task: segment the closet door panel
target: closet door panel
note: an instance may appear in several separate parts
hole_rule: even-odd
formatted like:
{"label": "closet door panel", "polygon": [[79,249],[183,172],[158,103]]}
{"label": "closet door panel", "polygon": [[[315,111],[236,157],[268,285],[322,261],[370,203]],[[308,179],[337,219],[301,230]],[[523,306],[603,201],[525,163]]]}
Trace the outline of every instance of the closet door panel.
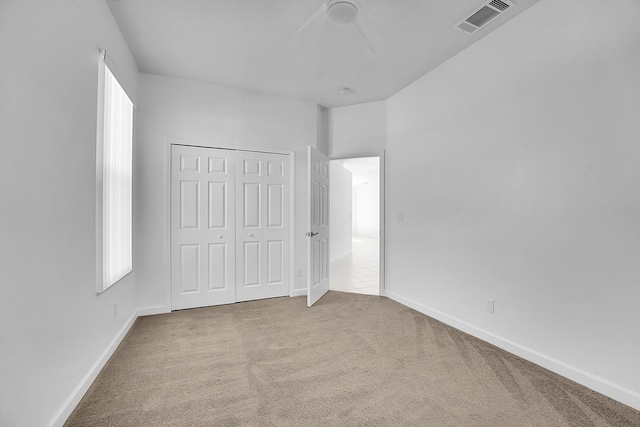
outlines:
{"label": "closet door panel", "polygon": [[241,201],[237,206],[236,215],[237,223],[242,225],[238,227],[236,240],[238,247],[236,259],[237,264],[236,271],[239,280],[236,295],[237,301],[244,301],[289,295],[289,186],[289,157],[285,155],[236,151],[236,199]]}
{"label": "closet door panel", "polygon": [[229,190],[235,186],[234,151],[175,145],[172,148],[171,188],[171,282],[172,310],[230,303],[235,301],[235,193]]}
{"label": "closet door panel", "polygon": [[267,244],[265,248],[266,253],[264,267],[267,277],[267,287],[281,291],[288,290],[289,285],[290,255],[289,257],[290,235],[289,223],[290,209],[289,201],[290,181],[288,156],[273,154],[264,154],[264,160],[267,173],[265,177],[266,195],[266,202],[267,206],[265,222],[265,240]]}

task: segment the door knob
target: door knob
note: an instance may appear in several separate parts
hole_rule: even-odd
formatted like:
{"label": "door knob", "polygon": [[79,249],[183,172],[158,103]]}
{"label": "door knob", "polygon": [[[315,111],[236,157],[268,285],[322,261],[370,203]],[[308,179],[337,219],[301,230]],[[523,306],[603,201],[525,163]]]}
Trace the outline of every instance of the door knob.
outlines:
{"label": "door knob", "polygon": [[254,237],[255,236],[251,233],[247,235],[250,237]]}
{"label": "door knob", "polygon": [[311,237],[312,237],[319,234],[318,232],[308,232],[307,231],[306,236]]}
{"label": "door knob", "polygon": [[218,235],[218,238],[222,239],[223,237],[223,235]]}

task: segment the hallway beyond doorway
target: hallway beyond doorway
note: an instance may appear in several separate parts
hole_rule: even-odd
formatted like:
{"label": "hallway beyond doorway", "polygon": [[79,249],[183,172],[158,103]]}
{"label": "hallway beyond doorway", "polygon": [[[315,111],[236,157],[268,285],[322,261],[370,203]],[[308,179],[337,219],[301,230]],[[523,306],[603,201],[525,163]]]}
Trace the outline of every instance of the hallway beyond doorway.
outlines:
{"label": "hallway beyond doorway", "polygon": [[343,256],[331,262],[330,279],[330,286],[331,290],[357,293],[373,295],[379,295],[379,239],[375,238],[359,236],[353,236],[351,254]]}

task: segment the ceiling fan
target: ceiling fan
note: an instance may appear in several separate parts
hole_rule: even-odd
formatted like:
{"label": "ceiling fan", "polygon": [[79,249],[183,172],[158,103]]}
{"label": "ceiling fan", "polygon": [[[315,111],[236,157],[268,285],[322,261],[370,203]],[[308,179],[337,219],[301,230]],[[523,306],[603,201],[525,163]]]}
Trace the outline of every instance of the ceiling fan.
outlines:
{"label": "ceiling fan", "polygon": [[370,36],[370,25],[364,9],[360,3],[356,0],[330,0],[321,5],[311,16],[288,40],[287,45],[291,48],[296,48],[305,42],[313,32],[314,32],[328,20],[337,25],[347,25],[352,24],[359,32],[367,43],[371,50],[375,53],[375,48]]}

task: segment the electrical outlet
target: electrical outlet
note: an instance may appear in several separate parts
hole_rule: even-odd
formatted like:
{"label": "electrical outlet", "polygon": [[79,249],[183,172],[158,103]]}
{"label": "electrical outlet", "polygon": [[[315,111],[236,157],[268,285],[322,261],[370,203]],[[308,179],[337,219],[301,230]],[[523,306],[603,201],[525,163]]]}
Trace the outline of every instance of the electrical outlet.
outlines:
{"label": "electrical outlet", "polygon": [[297,277],[302,277],[302,268],[297,268],[296,275],[297,273]]}
{"label": "electrical outlet", "polygon": [[486,301],[486,311],[490,313],[494,313],[494,300],[492,299],[487,298]]}

